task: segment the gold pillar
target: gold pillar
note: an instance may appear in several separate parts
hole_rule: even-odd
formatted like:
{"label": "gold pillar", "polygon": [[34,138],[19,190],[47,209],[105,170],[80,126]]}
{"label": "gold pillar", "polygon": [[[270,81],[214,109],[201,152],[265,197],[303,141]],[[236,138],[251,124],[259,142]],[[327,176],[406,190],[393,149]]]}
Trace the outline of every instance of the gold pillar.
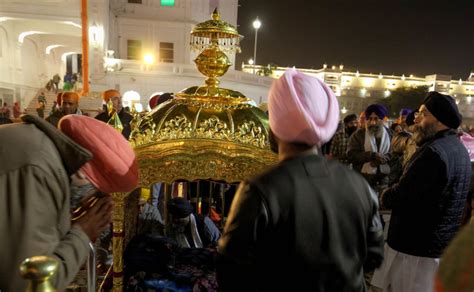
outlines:
{"label": "gold pillar", "polygon": [[124,231],[124,201],[127,193],[113,193],[112,195],[114,203],[114,207],[112,216],[113,220],[113,237],[112,241],[113,247],[113,292],[123,292],[123,253]]}

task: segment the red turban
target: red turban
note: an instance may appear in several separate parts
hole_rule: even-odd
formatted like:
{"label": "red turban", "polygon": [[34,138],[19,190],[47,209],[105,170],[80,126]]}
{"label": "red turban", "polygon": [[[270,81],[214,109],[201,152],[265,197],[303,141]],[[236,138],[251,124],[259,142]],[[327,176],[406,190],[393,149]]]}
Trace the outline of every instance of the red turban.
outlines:
{"label": "red turban", "polygon": [[160,98],[160,95],[156,95],[152,97],[149,101],[150,110],[151,109],[152,109],[157,106],[159,98]]}
{"label": "red turban", "polygon": [[138,184],[138,167],[134,152],[126,139],[117,131],[107,124],[92,118],[86,116],[76,115],[67,115],[60,120],[59,125],[59,129],[77,143],[91,152],[94,157],[83,166],[81,170],[96,188],[105,193],[120,192],[127,192],[133,190]]}

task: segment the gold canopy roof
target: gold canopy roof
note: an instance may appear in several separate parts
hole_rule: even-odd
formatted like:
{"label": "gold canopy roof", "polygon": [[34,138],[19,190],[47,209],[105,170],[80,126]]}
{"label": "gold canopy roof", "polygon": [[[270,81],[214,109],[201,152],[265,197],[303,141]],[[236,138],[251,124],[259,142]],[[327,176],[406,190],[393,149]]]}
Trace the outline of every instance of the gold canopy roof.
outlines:
{"label": "gold canopy roof", "polygon": [[137,115],[133,122],[130,142],[135,149],[140,169],[141,185],[150,185],[155,182],[170,183],[177,180],[186,180],[209,179],[228,182],[238,182],[260,173],[276,162],[276,156],[270,149],[268,131],[268,118],[262,110],[251,105],[251,100],[239,92],[219,87],[218,77],[224,75],[231,63],[220,47],[225,46],[227,50],[237,51],[240,36],[234,27],[220,20],[218,13],[214,10],[213,19],[199,24],[193,29],[191,42],[198,38],[201,43],[193,48],[204,48],[195,60],[199,71],[208,77],[204,85],[189,87],[176,94],[175,98],[160,105],[142,117]]}

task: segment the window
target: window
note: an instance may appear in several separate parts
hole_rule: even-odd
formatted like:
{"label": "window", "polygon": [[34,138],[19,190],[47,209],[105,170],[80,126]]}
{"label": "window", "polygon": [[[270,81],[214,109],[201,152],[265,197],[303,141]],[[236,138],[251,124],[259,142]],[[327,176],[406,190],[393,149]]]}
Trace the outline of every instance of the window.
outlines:
{"label": "window", "polygon": [[141,53],[142,47],[142,45],[140,40],[127,40],[127,59],[133,60],[137,60],[141,59],[142,51]]}
{"label": "window", "polygon": [[174,63],[174,43],[160,42],[160,47],[159,54],[160,62]]}
{"label": "window", "polygon": [[128,3],[141,4],[142,4],[142,0],[128,0]]}
{"label": "window", "polygon": [[161,6],[174,6],[175,4],[175,0],[161,0]]}

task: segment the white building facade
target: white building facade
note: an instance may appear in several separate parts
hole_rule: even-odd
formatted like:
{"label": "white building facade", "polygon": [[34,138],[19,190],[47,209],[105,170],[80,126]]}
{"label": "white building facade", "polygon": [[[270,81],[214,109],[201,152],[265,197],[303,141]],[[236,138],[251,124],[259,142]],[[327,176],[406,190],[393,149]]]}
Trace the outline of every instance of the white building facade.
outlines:
{"label": "white building facade", "polygon": [[[211,12],[217,7],[224,21],[236,25],[238,0],[88,0],[89,68],[90,96],[96,99],[104,89],[114,88],[120,90],[124,96],[129,96],[128,92],[138,93],[141,102],[145,107],[150,96],[157,92],[177,92],[188,87],[202,84],[205,78],[197,70],[193,62],[197,52],[190,52],[189,39],[190,31],[197,23],[210,19]],[[22,107],[26,107],[51,78],[56,73],[63,77],[66,72],[76,73],[81,71],[82,45],[81,0],[3,0],[0,11],[0,99],[11,104],[16,101],[20,102]],[[233,66],[221,80],[221,86],[239,91],[258,102],[266,99],[266,94],[273,79],[235,71]],[[232,62],[236,56],[229,56]]]}
{"label": "white building facade", "polygon": [[[429,91],[435,91],[452,96],[456,101],[461,112],[467,120],[474,121],[474,103],[471,98],[474,96],[474,72],[465,80],[452,80],[451,76],[434,74],[423,77],[408,75],[399,76],[378,74],[371,74],[359,72],[352,72],[344,69],[344,65],[336,66],[331,66],[323,65],[323,68],[315,70],[309,69],[297,69],[307,74],[318,78],[328,84],[335,93],[339,100],[341,109],[345,112],[357,113],[363,111],[369,104],[390,96],[391,91],[397,88],[404,87],[408,87],[427,86]],[[281,67],[271,68],[271,70],[262,66],[249,65],[243,64],[242,67],[244,72],[262,74],[266,71],[267,75],[273,78],[278,78],[289,68]]]}

